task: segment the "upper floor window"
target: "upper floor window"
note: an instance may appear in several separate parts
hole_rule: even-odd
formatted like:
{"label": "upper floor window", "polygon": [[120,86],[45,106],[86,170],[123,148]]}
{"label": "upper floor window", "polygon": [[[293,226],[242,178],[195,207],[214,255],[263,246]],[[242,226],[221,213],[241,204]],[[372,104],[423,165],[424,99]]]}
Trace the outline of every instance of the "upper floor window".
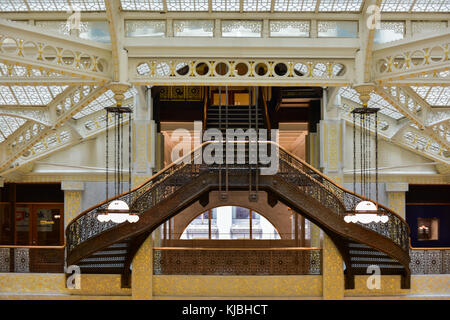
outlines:
{"label": "upper floor window", "polygon": [[331,37],[352,38],[358,38],[358,21],[318,21],[317,27],[318,29],[318,37]]}

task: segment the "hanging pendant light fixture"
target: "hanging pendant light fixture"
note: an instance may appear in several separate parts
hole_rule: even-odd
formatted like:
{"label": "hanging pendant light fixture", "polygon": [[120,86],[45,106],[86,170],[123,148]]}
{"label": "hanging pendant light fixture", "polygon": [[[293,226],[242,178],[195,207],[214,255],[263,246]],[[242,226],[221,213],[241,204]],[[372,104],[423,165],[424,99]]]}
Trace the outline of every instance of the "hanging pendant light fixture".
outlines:
{"label": "hanging pendant light fixture", "polygon": [[[356,175],[358,159],[359,160],[360,186],[360,194],[366,199],[359,202],[354,201],[354,210],[346,214],[344,221],[348,223],[361,223],[365,224],[372,223],[386,223],[388,220],[388,216],[383,214],[378,209],[378,137],[377,133],[378,129],[378,108],[371,108],[367,107],[367,102],[369,97],[368,93],[363,101],[363,108],[356,108],[352,111],[353,119],[353,189],[356,193],[356,183],[357,179]],[[367,199],[372,198],[372,192],[371,183],[375,182],[375,203]],[[375,178],[373,182],[371,173],[373,163],[375,168]],[[359,137],[357,137],[356,130],[356,126],[358,122],[360,126]],[[374,131],[374,147],[372,144],[371,131]],[[372,157],[372,150],[374,153]]]}
{"label": "hanging pendant light fixture", "polygon": [[[128,138],[129,148],[128,157],[129,175],[128,180],[130,191],[131,187],[131,116],[132,112],[131,108],[122,106],[122,102],[126,86],[119,86],[115,88],[116,90],[115,98],[118,104],[114,107],[106,107],[106,158],[106,199],[108,199],[109,193],[109,132],[108,124],[112,116],[116,124],[114,132],[114,192],[116,197],[123,193],[123,173],[124,151],[123,145],[124,139],[124,132],[123,128],[124,114],[128,114]],[[119,199],[115,199],[110,202],[106,209],[99,209],[97,217],[98,221],[103,222],[107,222],[111,221],[115,223],[122,223],[126,221],[134,223],[140,219],[137,213],[131,211],[128,204],[124,201]]]}

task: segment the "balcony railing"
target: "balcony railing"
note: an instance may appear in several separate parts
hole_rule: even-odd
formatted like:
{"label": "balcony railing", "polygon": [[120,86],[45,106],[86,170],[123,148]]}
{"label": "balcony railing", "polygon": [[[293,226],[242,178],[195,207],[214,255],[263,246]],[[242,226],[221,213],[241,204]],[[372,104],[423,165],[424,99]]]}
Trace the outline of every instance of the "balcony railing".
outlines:
{"label": "balcony railing", "polygon": [[153,269],[155,275],[320,275],[322,272],[322,250],[319,248],[200,248],[161,247],[153,249]]}
{"label": "balcony railing", "polygon": [[35,273],[64,273],[64,246],[47,247],[7,246],[0,246],[0,272]]}
{"label": "balcony railing", "polygon": [[450,248],[410,248],[410,255],[411,259],[410,266],[411,274],[450,274]]}

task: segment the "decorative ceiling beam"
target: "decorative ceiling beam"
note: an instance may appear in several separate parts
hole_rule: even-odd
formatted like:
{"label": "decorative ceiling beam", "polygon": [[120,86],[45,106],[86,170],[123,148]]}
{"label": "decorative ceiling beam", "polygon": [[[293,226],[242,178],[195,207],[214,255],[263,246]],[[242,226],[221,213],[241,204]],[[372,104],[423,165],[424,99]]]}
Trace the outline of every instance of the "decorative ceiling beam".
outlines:
{"label": "decorative ceiling beam", "polygon": [[[40,144],[40,148],[38,150],[34,145],[29,148],[30,152],[20,158],[9,168],[0,173],[2,176],[13,175],[19,170],[51,155],[79,144],[84,142],[104,133],[106,130],[106,124],[104,120],[104,110],[99,110],[95,115],[95,117],[99,118],[98,125],[93,130],[85,131],[83,135],[81,135],[80,125],[85,125],[88,121],[82,117],[83,121],[79,122],[82,119],[75,121],[71,120],[66,122],[64,126],[59,128],[52,132],[49,136],[39,140]],[[109,130],[115,128],[117,124],[114,122],[111,116],[109,123]],[[123,124],[128,124],[128,118],[125,117]],[[94,119],[94,115],[88,119],[92,120]],[[63,135],[66,139],[60,139]]]}
{"label": "decorative ceiling beam", "polygon": [[22,130],[13,137],[10,137],[2,143],[6,144],[8,150],[8,154],[5,160],[0,165],[0,172],[6,169],[16,160],[30,149],[37,143],[42,140],[63,125],[65,121],[69,120],[74,115],[106,91],[107,87],[101,87],[91,90],[81,87],[73,87],[68,89],[53,100],[49,105],[49,109],[55,108],[60,111],[51,127],[42,127],[38,126],[34,128],[36,130]]}
{"label": "decorative ceiling beam", "polygon": [[91,80],[78,78],[66,77],[0,77],[0,82],[2,85],[15,86],[77,86],[81,86],[83,85],[92,86],[101,84],[103,82],[96,80]]}
{"label": "decorative ceiling beam", "polygon": [[88,80],[93,80],[103,83],[110,81],[111,78],[109,70],[110,69],[111,51],[108,46],[100,45],[95,42],[68,36],[58,35],[51,32],[46,33],[44,29],[37,28],[0,19],[0,62],[7,64],[18,65],[60,74],[71,77],[75,77]]}
{"label": "decorative ceiling beam", "polygon": [[[438,162],[443,165],[448,166],[450,162],[445,156],[442,150],[435,152],[431,152],[429,146],[431,145],[431,141],[429,137],[424,137],[423,132],[409,125],[400,126],[394,135],[395,136],[389,136],[385,133],[380,130],[378,132],[379,137],[386,141],[394,144],[402,148],[413,152],[414,153],[436,162]],[[353,121],[351,115],[347,112],[341,113],[341,118],[345,120],[349,125],[353,126]],[[424,142],[425,146],[419,145],[417,142],[419,137],[423,137],[426,141]],[[412,139],[408,140],[405,136],[406,132],[412,135]],[[360,127],[358,123],[356,127]]]}
{"label": "decorative ceiling beam", "polygon": [[374,67],[374,81],[379,85],[385,85],[386,82],[390,82],[394,80],[405,80],[423,75],[437,73],[450,70],[449,46],[450,40],[450,32],[446,31],[430,36],[417,36],[412,39],[399,40],[391,43],[380,45],[376,45],[373,55]]}
{"label": "decorative ceiling beam", "polygon": [[[360,31],[360,51],[356,53],[356,64],[357,68],[360,68],[361,74],[357,69],[356,76],[356,83],[368,83],[372,81],[372,60],[374,39],[377,23],[376,19],[379,18],[378,12],[373,10],[376,8],[380,8],[382,0],[365,0],[362,10],[362,15],[360,23],[361,30]],[[362,62],[358,60],[363,59]]]}
{"label": "decorative ceiling beam", "polygon": [[[203,19],[207,18],[244,19],[260,19],[264,18],[277,19],[311,19],[311,12],[291,12],[287,11],[283,12],[279,11],[273,12],[226,12],[214,11],[210,12],[206,11],[202,12],[172,11],[168,12],[166,8],[161,11],[123,11],[123,15],[124,19],[161,19],[161,12],[164,12],[164,18],[175,19]],[[47,21],[56,20],[67,20],[70,14],[63,12],[0,12],[0,18],[19,21],[34,20],[43,20]],[[448,20],[448,13],[430,12],[424,13],[416,12],[412,13],[404,12],[382,12],[383,20],[392,20],[396,21],[403,20],[414,20],[437,21]],[[319,12],[314,14],[314,18],[322,20],[359,20],[361,14],[357,12]],[[103,21],[107,20],[106,12],[82,12],[83,21]]]}
{"label": "decorative ceiling beam", "polygon": [[418,99],[418,96],[412,89],[400,87],[385,88],[377,87],[375,91],[419,128],[424,134],[430,137],[440,144],[444,151],[450,149],[450,144],[447,138],[446,134],[442,135],[431,126],[428,126],[427,122],[427,118],[432,116],[433,110],[426,102],[421,99]]}
{"label": "decorative ceiling beam", "polygon": [[310,58],[333,59],[348,59],[354,61],[355,57],[355,53],[359,48],[359,43],[358,39],[348,38],[343,38],[338,40],[329,38],[301,38],[295,39],[271,38],[248,38],[244,39],[222,38],[190,38],[189,41],[180,41],[180,38],[175,37],[169,38],[154,38],[148,37],[144,38],[124,38],[124,47],[128,52],[130,63],[133,58],[156,57],[166,57],[164,58],[187,57],[196,58],[203,57],[208,59],[227,58],[265,58],[275,60],[281,58]]}
{"label": "decorative ceiling beam", "polygon": [[120,6],[120,1],[112,0],[105,0],[106,12],[108,20],[110,35],[112,51],[113,75],[113,81],[120,82],[127,82],[127,62],[128,58],[126,52],[123,47],[124,29],[124,21],[121,13]]}
{"label": "decorative ceiling beam", "polygon": [[0,116],[7,116],[16,117],[42,124],[42,125],[49,126],[51,125],[51,121],[49,115],[47,107],[41,107],[39,111],[37,108],[31,108],[29,109],[25,107],[21,106],[20,108],[16,107],[15,108],[0,106]]}

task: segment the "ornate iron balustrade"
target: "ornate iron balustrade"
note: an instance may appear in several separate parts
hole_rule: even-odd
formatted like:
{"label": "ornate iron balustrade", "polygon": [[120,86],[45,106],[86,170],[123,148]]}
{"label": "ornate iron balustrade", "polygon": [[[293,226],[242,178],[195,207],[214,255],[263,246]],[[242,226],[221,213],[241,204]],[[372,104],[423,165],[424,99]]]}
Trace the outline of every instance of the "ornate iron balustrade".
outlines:
{"label": "ornate iron balustrade", "polygon": [[[117,226],[113,222],[102,223],[97,220],[97,210],[106,208],[109,202],[114,199],[119,199],[129,203],[132,210],[142,214],[166,198],[203,173],[210,173],[215,172],[219,175],[220,169],[224,170],[226,166],[202,164],[203,148],[210,144],[219,142],[208,141],[204,143],[198,148],[186,156],[176,161],[151,178],[147,182],[132,190],[117,197],[113,198],[85,211],[72,221],[66,229],[68,254],[76,247],[89,239]],[[314,198],[338,215],[343,217],[346,211],[354,210],[355,204],[365,199],[337,185],[321,173],[303,161],[294,156],[275,144],[277,149],[277,156],[279,163],[277,175],[301,189],[306,194]],[[377,223],[361,224],[362,227],[369,229],[390,239],[408,253],[409,248],[409,229],[405,221],[386,207],[378,205],[380,210],[390,218],[386,224]],[[234,175],[248,174],[249,170],[256,170],[257,166],[246,164],[227,164],[229,174]],[[274,144],[273,142],[260,141],[259,144]],[[247,143],[235,141],[227,144]]]}
{"label": "ornate iron balustrade", "polygon": [[0,246],[0,273],[4,272],[27,273],[31,272],[40,273],[44,272],[47,273],[60,273],[64,272],[64,247],[42,247],[20,246]]}
{"label": "ornate iron balustrade", "polygon": [[450,274],[450,248],[443,248],[445,249],[435,248],[436,249],[430,248],[423,249],[417,248],[410,248],[410,254],[411,260],[410,264],[411,274]]}
{"label": "ornate iron balustrade", "polygon": [[[358,203],[366,199],[336,184],[321,173],[306,163],[297,158],[280,147],[279,157],[280,161],[280,168],[279,172],[290,182],[295,184],[302,188],[304,192],[318,200],[340,216],[344,217],[346,211],[352,211]],[[357,223],[363,227],[369,229],[390,239],[398,245],[405,251],[409,251],[409,228],[406,222],[400,217],[389,209],[378,203],[378,208],[381,213],[386,215],[390,218],[387,223],[371,223],[367,224]],[[298,175],[299,171],[304,175]],[[339,204],[335,201],[339,199]],[[309,183],[304,180],[309,180]]]}
{"label": "ornate iron balustrade", "polygon": [[322,272],[322,250],[316,248],[312,249],[298,248],[273,248],[269,249],[255,248],[174,248],[153,248],[153,273],[156,275],[193,275],[197,274],[206,275],[320,275]]}

